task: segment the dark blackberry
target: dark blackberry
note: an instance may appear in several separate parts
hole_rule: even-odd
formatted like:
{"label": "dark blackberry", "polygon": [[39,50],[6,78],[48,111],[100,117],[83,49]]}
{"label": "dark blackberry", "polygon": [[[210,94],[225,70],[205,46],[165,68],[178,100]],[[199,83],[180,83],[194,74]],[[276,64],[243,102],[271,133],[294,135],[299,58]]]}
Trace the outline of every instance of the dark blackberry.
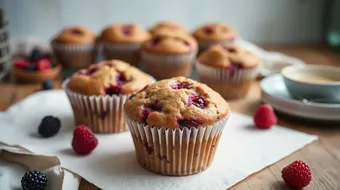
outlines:
{"label": "dark blackberry", "polygon": [[37,67],[35,64],[30,64],[26,66],[25,69],[25,70],[30,71],[36,71]]}
{"label": "dark blackberry", "polygon": [[43,52],[37,47],[35,47],[35,49],[34,47],[30,53],[30,57],[29,60],[33,62],[36,62],[43,58]]}
{"label": "dark blackberry", "polygon": [[38,128],[38,133],[43,137],[49,137],[53,136],[58,133],[59,129],[60,131],[61,124],[60,120],[56,117],[51,116],[47,116],[43,118]]}
{"label": "dark blackberry", "polygon": [[54,85],[54,81],[50,80],[46,80],[48,81],[44,81],[41,85],[42,90],[48,90],[53,89]]}
{"label": "dark blackberry", "polygon": [[24,176],[22,177],[21,182],[21,186],[23,190],[43,190],[46,188],[47,184],[47,178],[46,176],[43,172],[35,170],[31,170],[33,171],[26,172]]}

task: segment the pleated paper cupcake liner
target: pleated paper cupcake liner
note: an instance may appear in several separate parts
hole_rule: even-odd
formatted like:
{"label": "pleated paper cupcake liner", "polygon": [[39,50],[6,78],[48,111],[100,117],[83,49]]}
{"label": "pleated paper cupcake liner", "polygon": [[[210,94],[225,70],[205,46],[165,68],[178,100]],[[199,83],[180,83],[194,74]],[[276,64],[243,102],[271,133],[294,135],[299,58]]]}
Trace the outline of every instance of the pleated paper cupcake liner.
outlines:
{"label": "pleated paper cupcake liner", "polygon": [[97,49],[95,44],[75,45],[66,45],[62,44],[52,43],[52,48],[58,62],[62,64],[64,68],[69,68],[78,69],[85,68],[87,67],[95,61],[96,57],[96,53]]}
{"label": "pleated paper cupcake liner", "polygon": [[73,111],[75,119],[76,124],[79,125],[83,124],[87,126],[95,133],[118,133],[123,132],[128,130],[125,120],[123,116],[123,106],[126,101],[130,95],[104,96],[90,96],[84,95],[74,92],[67,88],[68,79],[67,81],[66,79],[62,86],[63,86],[71,104]]}
{"label": "pleated paper cupcake liner", "polygon": [[233,44],[235,40],[229,41],[215,41],[201,40],[197,40],[200,50],[204,50],[209,48],[210,47],[217,44],[224,45],[228,45]]}
{"label": "pleated paper cupcake liner", "polygon": [[140,44],[129,44],[109,43],[102,43],[102,49],[103,53],[107,59],[118,59],[129,63],[137,67],[140,61],[140,57],[139,52],[140,48]]}
{"label": "pleated paper cupcake liner", "polygon": [[161,127],[153,127],[139,122],[125,115],[125,117],[131,133],[135,148],[137,160],[143,167],[151,171],[162,175],[181,176],[196,174],[203,171],[209,167],[213,161],[217,146],[222,133],[228,119],[229,115],[223,118],[211,125],[197,128],[187,128],[179,129],[181,128],[172,129]]}
{"label": "pleated paper cupcake liner", "polygon": [[51,45],[53,49],[60,51],[68,52],[69,53],[78,52],[82,52],[93,51],[96,47],[97,46],[93,43],[94,44],[64,44],[52,43]]}
{"label": "pleated paper cupcake liner", "polygon": [[154,54],[143,51],[142,50],[141,55],[143,64],[160,64],[163,66],[169,66],[180,65],[193,62],[193,61],[195,58],[197,51],[193,51],[193,52],[187,54],[177,55],[162,55]]}
{"label": "pleated paper cupcake liner", "polygon": [[131,44],[115,43],[111,43],[103,42],[102,45],[104,49],[110,50],[115,51],[113,50],[122,51],[138,51],[140,48],[140,44]]}
{"label": "pleated paper cupcake liner", "polygon": [[218,82],[239,83],[241,83],[243,80],[254,79],[256,78],[258,70],[257,68],[253,69],[246,69],[232,70],[216,68],[208,66],[205,65],[198,62],[196,62],[196,66],[198,73],[198,75],[212,80]]}

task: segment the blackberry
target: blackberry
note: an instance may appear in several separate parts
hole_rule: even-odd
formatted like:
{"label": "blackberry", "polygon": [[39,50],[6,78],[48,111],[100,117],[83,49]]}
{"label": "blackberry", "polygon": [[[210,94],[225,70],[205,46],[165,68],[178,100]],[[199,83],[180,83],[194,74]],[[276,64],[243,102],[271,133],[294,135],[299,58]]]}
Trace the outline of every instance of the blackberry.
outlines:
{"label": "blackberry", "polygon": [[35,49],[34,47],[30,53],[30,57],[29,60],[33,62],[36,62],[43,58],[43,52],[37,47],[35,47]]}
{"label": "blackberry", "polygon": [[21,186],[23,190],[43,190],[46,188],[47,184],[47,178],[45,174],[43,172],[35,170],[31,170],[33,171],[26,172],[22,178],[21,181]]}
{"label": "blackberry", "polygon": [[42,90],[48,90],[53,89],[54,85],[54,81],[50,80],[46,80],[48,81],[44,81],[41,85]]}
{"label": "blackberry", "polygon": [[38,133],[43,137],[51,137],[58,133],[58,130],[59,132],[61,126],[61,122],[60,122],[59,118],[51,116],[45,116],[42,120],[38,128]]}
{"label": "blackberry", "polygon": [[26,66],[25,69],[25,70],[30,71],[35,71],[37,68],[35,64],[30,64]]}

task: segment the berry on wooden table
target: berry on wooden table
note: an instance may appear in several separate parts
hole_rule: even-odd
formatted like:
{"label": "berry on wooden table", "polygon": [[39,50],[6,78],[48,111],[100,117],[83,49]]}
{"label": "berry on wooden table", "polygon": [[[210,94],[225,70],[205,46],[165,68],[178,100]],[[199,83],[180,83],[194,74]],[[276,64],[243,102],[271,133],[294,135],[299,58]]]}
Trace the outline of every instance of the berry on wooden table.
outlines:
{"label": "berry on wooden table", "polygon": [[264,104],[259,107],[254,115],[254,121],[255,125],[259,128],[266,129],[270,128],[274,125],[277,124],[277,117],[274,112],[273,108],[268,104]]}
{"label": "berry on wooden table", "polygon": [[48,90],[53,89],[54,85],[54,81],[50,80],[46,80],[48,81],[44,81],[41,85],[42,90]]}
{"label": "berry on wooden table", "polygon": [[43,137],[51,137],[55,135],[59,132],[61,126],[61,122],[60,122],[59,118],[51,116],[47,116],[43,118],[38,128],[38,133]]}
{"label": "berry on wooden table", "polygon": [[22,178],[21,181],[21,186],[23,190],[42,190],[46,189],[47,183],[48,181],[46,176],[43,172],[35,170],[31,170],[33,171],[26,172]]}
{"label": "berry on wooden table", "polygon": [[88,154],[92,152],[97,146],[98,144],[98,140],[94,135],[90,129],[84,125],[80,125],[74,130],[73,135],[72,143],[72,147],[75,152],[79,154]]}
{"label": "berry on wooden table", "polygon": [[310,169],[308,165],[302,161],[298,160],[296,161],[295,161],[281,170],[283,171],[281,172],[283,180],[289,185],[296,188],[301,188],[305,187],[311,183],[312,177]]}

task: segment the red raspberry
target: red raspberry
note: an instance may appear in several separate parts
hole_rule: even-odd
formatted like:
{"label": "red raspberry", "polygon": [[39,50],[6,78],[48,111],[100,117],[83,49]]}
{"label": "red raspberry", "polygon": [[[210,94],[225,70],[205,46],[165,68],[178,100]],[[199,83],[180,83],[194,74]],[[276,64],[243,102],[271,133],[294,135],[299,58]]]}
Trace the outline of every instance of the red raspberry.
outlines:
{"label": "red raspberry", "polygon": [[94,150],[97,146],[98,145],[98,141],[90,129],[83,125],[80,125],[75,129],[73,133],[72,146],[74,151],[79,154],[88,154]]}
{"label": "red raspberry", "polygon": [[282,173],[282,177],[287,184],[291,186],[299,189],[305,187],[310,183],[312,178],[311,173],[309,166],[305,163],[299,160],[297,160],[292,163],[284,168],[283,169],[281,173]]}
{"label": "red raspberry", "polygon": [[22,69],[26,68],[29,64],[29,62],[27,60],[23,59],[18,59],[20,60],[16,60],[14,64],[16,68],[21,69]]}
{"label": "red raspberry", "polygon": [[42,59],[38,61],[37,66],[37,70],[40,71],[46,71],[50,69],[51,67],[51,62],[47,59]]}
{"label": "red raspberry", "polygon": [[264,104],[259,107],[254,115],[254,121],[256,125],[258,128],[267,129],[271,127],[276,124],[277,124],[277,120],[278,120],[275,114],[273,109],[270,105],[266,104]]}

